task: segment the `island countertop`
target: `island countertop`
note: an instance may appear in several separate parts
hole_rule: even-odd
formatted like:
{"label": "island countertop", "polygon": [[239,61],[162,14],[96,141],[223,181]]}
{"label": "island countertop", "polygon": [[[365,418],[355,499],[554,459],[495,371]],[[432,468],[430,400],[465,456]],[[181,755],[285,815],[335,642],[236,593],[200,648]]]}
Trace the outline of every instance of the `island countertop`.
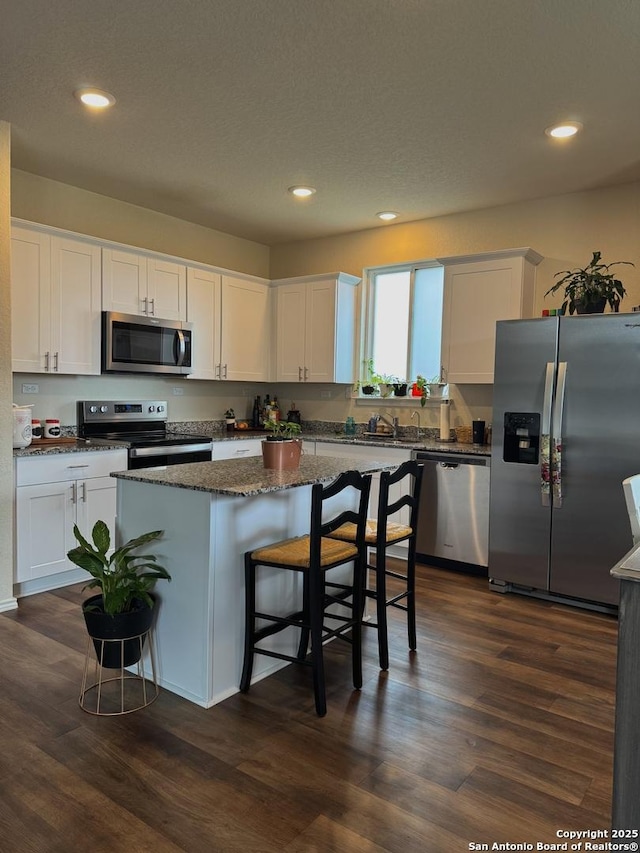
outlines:
{"label": "island countertop", "polygon": [[333,480],[346,470],[357,470],[363,474],[392,469],[397,466],[381,461],[343,458],[308,456],[302,455],[299,470],[279,471],[263,468],[262,456],[206,462],[198,462],[137,470],[115,472],[110,475],[119,479],[230,496],[251,496]]}

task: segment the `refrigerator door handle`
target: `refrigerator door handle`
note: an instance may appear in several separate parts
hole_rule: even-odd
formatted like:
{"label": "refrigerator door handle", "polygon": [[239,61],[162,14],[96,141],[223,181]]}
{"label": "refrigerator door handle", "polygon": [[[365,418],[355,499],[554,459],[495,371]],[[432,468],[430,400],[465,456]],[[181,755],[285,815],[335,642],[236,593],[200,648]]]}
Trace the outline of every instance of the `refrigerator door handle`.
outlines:
{"label": "refrigerator door handle", "polygon": [[551,461],[550,457],[551,435],[551,417],[555,366],[553,362],[547,362],[546,369],[542,417],[541,431],[540,464],[541,502],[544,507],[551,506]]}
{"label": "refrigerator door handle", "polygon": [[553,492],[553,504],[554,508],[562,507],[563,496],[562,491],[562,439],[563,411],[566,381],[567,362],[559,362],[556,393],[556,399],[553,416],[551,453]]}

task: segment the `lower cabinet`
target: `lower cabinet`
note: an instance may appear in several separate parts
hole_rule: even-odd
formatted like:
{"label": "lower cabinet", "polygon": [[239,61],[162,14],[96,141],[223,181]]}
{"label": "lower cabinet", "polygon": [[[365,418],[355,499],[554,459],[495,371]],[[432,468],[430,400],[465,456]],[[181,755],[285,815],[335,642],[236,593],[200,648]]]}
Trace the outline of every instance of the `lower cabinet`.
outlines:
{"label": "lower cabinet", "polygon": [[[339,458],[351,457],[355,459],[380,461],[398,466],[411,459],[411,451],[409,450],[381,447],[333,443],[316,441],[316,455],[341,457]],[[368,516],[373,519],[377,518],[377,510],[379,497],[380,473],[373,473],[372,478]],[[391,518],[393,522],[409,525],[409,507],[404,507]],[[387,552],[401,556],[406,555],[408,545],[406,541],[389,548]],[[390,498],[392,502],[401,497],[402,484],[395,484],[390,491]]]}
{"label": "lower cabinet", "polygon": [[73,525],[77,524],[84,536],[88,537],[93,526],[98,519],[104,520],[114,534],[116,514],[116,480],[108,475],[113,471],[127,469],[127,450],[71,453],[16,459],[16,499],[15,506],[16,540],[15,582],[17,586],[16,595],[24,595],[74,583],[89,577],[68,560],[66,554],[75,544]]}

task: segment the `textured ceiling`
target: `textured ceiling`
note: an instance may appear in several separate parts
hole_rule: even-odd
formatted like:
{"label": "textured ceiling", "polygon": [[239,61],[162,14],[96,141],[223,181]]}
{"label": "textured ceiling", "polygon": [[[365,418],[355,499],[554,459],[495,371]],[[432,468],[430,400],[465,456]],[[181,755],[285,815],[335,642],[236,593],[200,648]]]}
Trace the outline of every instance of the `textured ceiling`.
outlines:
{"label": "textured ceiling", "polygon": [[[640,179],[640,0],[100,0],[0,0],[0,118],[11,123],[14,167],[267,244],[384,226],[373,216],[380,210],[396,210],[407,221]],[[85,84],[113,92],[118,102],[107,114],[90,114],[71,94]],[[586,130],[570,143],[551,142],[542,131],[562,118],[583,121]],[[292,199],[286,188],[299,182],[314,185],[319,192],[305,203]]]}

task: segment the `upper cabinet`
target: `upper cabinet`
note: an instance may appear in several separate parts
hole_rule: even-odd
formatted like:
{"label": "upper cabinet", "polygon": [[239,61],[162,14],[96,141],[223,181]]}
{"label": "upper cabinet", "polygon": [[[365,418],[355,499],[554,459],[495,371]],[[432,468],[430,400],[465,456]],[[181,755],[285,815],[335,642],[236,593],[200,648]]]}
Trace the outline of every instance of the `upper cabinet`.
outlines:
{"label": "upper cabinet", "polygon": [[100,246],[94,242],[54,235],[36,227],[13,226],[11,241],[12,317],[12,369],[17,372],[81,374],[100,374]]}
{"label": "upper cabinet", "polygon": [[186,320],[187,313],[186,300],[186,266],[183,264],[130,251],[104,247],[102,255],[102,269],[103,309],[134,315],[155,317],[171,320]]}
{"label": "upper cabinet", "polygon": [[528,318],[533,316],[535,279],[535,268],[543,258],[529,247],[474,255],[437,259],[445,266],[442,338],[442,360],[446,381],[452,383],[493,383],[495,350],[496,322],[500,320]]}
{"label": "upper cabinet", "polygon": [[272,283],[276,286],[276,370],[275,381],[301,382],[352,383],[355,379],[354,355],[356,316],[356,297],[359,278],[343,273],[278,280]]}
{"label": "upper cabinet", "polygon": [[187,318],[194,328],[193,371],[189,378],[245,381],[268,381],[269,372],[270,288],[266,282],[217,272],[206,268],[189,267],[187,271]]}

